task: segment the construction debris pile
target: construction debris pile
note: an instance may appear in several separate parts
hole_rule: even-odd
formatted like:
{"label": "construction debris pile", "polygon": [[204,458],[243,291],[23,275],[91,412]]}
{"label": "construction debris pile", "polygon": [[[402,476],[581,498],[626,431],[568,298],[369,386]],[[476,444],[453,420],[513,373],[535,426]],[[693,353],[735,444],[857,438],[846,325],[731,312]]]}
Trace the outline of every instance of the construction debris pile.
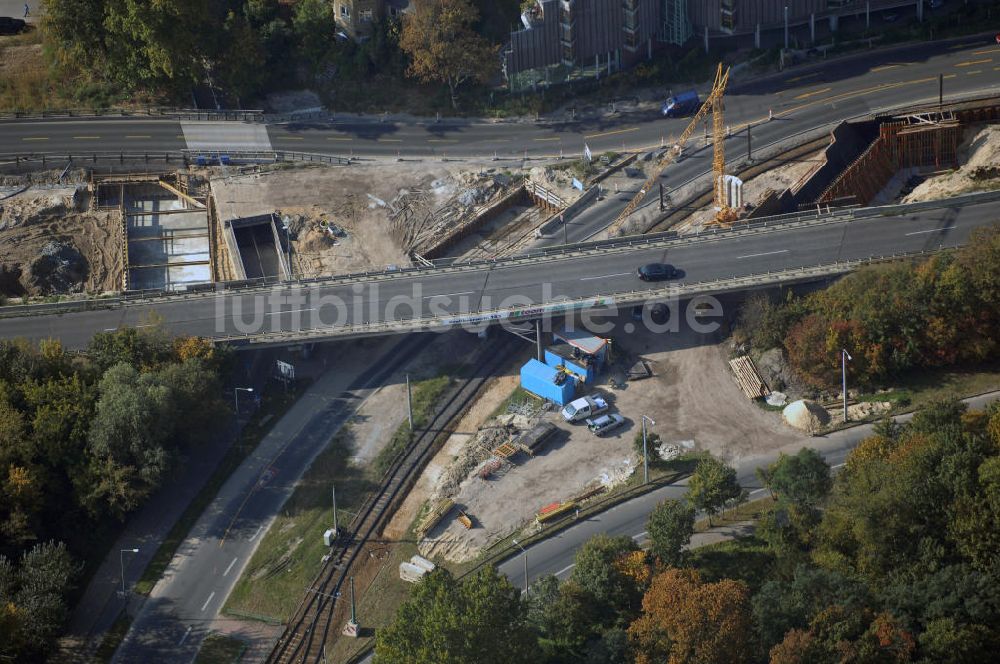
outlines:
{"label": "construction debris pile", "polygon": [[400,246],[408,253],[420,255],[431,254],[435,248],[461,232],[486,210],[501,199],[512,185],[512,178],[502,174],[481,172],[460,174],[455,181],[440,179],[432,181],[430,189],[404,188],[390,201],[386,202],[373,197],[372,204],[387,208],[393,234]]}

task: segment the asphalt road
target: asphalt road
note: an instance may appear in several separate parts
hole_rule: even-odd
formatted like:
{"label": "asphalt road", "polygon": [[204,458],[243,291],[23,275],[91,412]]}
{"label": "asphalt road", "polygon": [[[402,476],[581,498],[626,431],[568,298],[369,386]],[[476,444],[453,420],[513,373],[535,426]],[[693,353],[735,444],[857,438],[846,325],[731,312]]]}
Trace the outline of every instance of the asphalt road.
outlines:
{"label": "asphalt road", "polygon": [[[647,539],[646,524],[649,514],[658,503],[666,499],[683,499],[687,491],[687,480],[666,486],[612,508],[596,516],[584,520],[553,537],[527,548],[529,584],[546,574],[553,574],[564,581],[572,571],[574,555],[580,546],[595,535],[603,533],[613,536],[625,535],[631,537],[641,544]],[[752,498],[758,498],[765,492],[755,474],[756,469],[772,463],[780,452],[795,453],[802,447],[817,449],[834,469],[842,466],[851,450],[872,431],[872,425],[863,425],[823,436],[803,438],[801,443],[764,455],[743,459],[736,465],[740,485],[749,490]],[[508,559],[497,567],[510,579],[515,586],[524,588],[524,553]],[[981,409],[985,404],[997,399],[1000,394],[993,393],[965,401],[972,407]],[[911,419],[909,414],[895,419],[901,422]]]}
{"label": "asphalt road", "polygon": [[192,662],[201,643],[273,520],[302,474],[345,422],[351,418],[370,393],[391,376],[401,361],[413,355],[426,339],[414,334],[395,346],[378,370],[363,374],[345,389],[335,372],[327,372],[274,428],[250,457],[228,480],[188,534],[161,579],[144,603],[112,661],[117,664],[146,664],[152,662]]}
{"label": "asphalt road", "polygon": [[660,289],[664,285],[641,282],[634,273],[639,264],[668,261],[681,271],[680,280],[690,283],[764,273],[890,254],[964,245],[973,229],[999,221],[996,202],[960,207],[942,207],[901,216],[862,218],[746,234],[722,234],[716,238],[670,246],[595,251],[576,256],[505,262],[450,273],[404,273],[388,279],[333,285],[316,285],[242,293],[211,294],[194,299],[165,300],[151,305],[129,305],[119,309],[4,319],[0,328],[0,337],[59,338],[68,349],[85,345],[94,331],[145,325],[154,311],[161,327],[171,333],[211,337],[321,329],[335,335],[337,327],[353,324],[455,315],[483,310]]}
{"label": "asphalt road", "polygon": [[[906,103],[937,100],[939,74],[944,74],[946,97],[995,88],[1000,77],[1000,47],[976,37],[945,48],[934,43],[916,45],[794,69],[785,75],[732,87],[726,97],[727,122],[735,135],[748,123],[764,123],[754,128],[754,143],[759,146],[832,121]],[[295,122],[268,126],[267,131],[272,148],[347,156],[419,157],[496,157],[505,158],[579,156],[586,142],[594,153],[625,148],[656,147],[681,132],[689,120],[661,118],[656,112],[565,121],[509,122],[462,120],[379,119],[347,116],[335,121]],[[89,151],[161,151],[187,148],[182,124],[176,120],[131,118],[12,120],[0,121],[0,154],[39,152],[85,154]],[[698,170],[698,164],[678,164],[669,171],[668,178],[686,179],[687,169]],[[738,150],[745,145],[745,135],[732,138],[730,150]],[[771,111],[779,121],[766,123]]]}

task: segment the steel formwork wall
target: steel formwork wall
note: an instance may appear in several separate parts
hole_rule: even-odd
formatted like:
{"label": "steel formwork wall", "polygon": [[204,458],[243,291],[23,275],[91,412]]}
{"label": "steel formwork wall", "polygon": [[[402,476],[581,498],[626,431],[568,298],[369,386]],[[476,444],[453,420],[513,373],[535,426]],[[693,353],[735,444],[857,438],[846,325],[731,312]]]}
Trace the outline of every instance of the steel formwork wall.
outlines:
{"label": "steel formwork wall", "polygon": [[663,21],[660,38],[664,42],[676,45],[683,45],[693,34],[693,28],[688,16],[688,0],[663,0],[662,15]]}

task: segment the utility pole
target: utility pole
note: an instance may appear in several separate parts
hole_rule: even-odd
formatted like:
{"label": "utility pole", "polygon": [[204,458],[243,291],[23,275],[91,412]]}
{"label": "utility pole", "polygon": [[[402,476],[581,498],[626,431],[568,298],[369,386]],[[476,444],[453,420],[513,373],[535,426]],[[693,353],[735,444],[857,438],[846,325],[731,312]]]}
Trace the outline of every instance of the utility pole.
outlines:
{"label": "utility pole", "polygon": [[842,357],[842,381],[843,403],[843,408],[844,422],[848,422],[848,414],[846,378],[846,360],[854,360],[845,348],[841,350]]}
{"label": "utility pole", "polygon": [[516,539],[511,540],[522,552],[523,561],[525,597],[527,598],[529,593],[528,572],[528,563],[526,550],[524,548]]}
{"label": "utility pole", "polygon": [[337,511],[335,491],[335,486],[331,485],[332,508],[333,512],[333,526],[334,536],[336,537],[338,529],[338,524]]}
{"label": "utility pole", "polygon": [[411,386],[409,374],[406,374],[407,407],[408,415],[408,422],[411,434],[412,436],[414,423],[413,421],[412,400]]}
{"label": "utility pole", "polygon": [[662,183],[659,183],[659,206],[660,212],[665,211],[664,194],[664,188]]}
{"label": "utility pole", "polygon": [[747,160],[752,162],[752,153],[751,134],[752,124],[748,122],[747,127]]}
{"label": "utility pole", "polygon": [[126,598],[127,597],[125,585],[124,574],[124,565],[123,561],[124,553],[128,552],[131,553],[136,554],[140,551],[137,547],[132,549],[121,549],[120,552],[121,585],[121,598]]}
{"label": "utility pole", "polygon": [[789,20],[788,7],[786,4],[784,7],[784,48],[786,51],[789,47],[789,27],[788,22]]}
{"label": "utility pole", "polygon": [[943,111],[943,84],[944,76],[943,74],[939,74],[939,111]]}
{"label": "utility pole", "polygon": [[544,356],[542,342],[542,336],[541,319],[537,319],[535,322],[536,328],[536,342],[537,360],[540,362],[544,362]]}
{"label": "utility pole", "polygon": [[564,233],[564,244],[568,244],[568,233],[567,222],[564,215],[560,215],[560,220],[561,220]]}
{"label": "utility pole", "polygon": [[655,425],[655,421],[643,414],[641,418],[642,424],[643,458],[644,474],[644,484],[649,483],[648,464],[647,433],[646,422],[648,421],[651,425]]}

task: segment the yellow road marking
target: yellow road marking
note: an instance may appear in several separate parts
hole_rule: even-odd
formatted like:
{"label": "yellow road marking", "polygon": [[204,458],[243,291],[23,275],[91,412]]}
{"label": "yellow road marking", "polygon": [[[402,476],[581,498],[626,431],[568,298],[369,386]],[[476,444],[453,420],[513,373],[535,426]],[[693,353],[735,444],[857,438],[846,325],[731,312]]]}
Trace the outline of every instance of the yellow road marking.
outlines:
{"label": "yellow road marking", "polygon": [[26,137],[21,139],[24,141],[44,141],[49,140],[48,137]]}
{"label": "yellow road marking", "polygon": [[631,128],[616,130],[594,134],[586,135],[584,137],[589,139],[624,133],[631,132],[638,130],[638,127],[633,127]]}
{"label": "yellow road marking", "polygon": [[327,140],[330,141],[352,141],[353,139],[354,138],[346,137],[328,137]]}
{"label": "yellow road marking", "polygon": [[948,50],[956,50],[960,49],[965,48],[969,45],[967,44],[956,44],[951,46],[950,47],[949,45]]}
{"label": "yellow road marking", "polygon": [[147,139],[152,137],[148,135],[147,135],[126,135],[125,138],[128,139]]}
{"label": "yellow road marking", "polygon": [[557,141],[561,139],[558,137],[549,137],[547,138],[535,138],[534,141]]}
{"label": "yellow road marking", "polygon": [[874,73],[884,71],[896,68],[901,65],[895,64],[887,65],[872,68],[869,72]]}
{"label": "yellow road marking", "polygon": [[801,94],[793,98],[796,99],[804,99],[810,97],[827,92],[829,92],[832,88],[828,87],[823,89]]}
{"label": "yellow road marking", "polygon": [[987,49],[973,52],[973,55],[979,55],[991,53],[995,53],[1000,52],[1000,48],[990,48],[992,49]]}
{"label": "yellow road marking", "polygon": [[73,136],[73,139],[78,140],[94,140],[99,139],[102,137],[98,136]]}
{"label": "yellow road marking", "polygon": [[958,68],[971,66],[979,64],[989,63],[993,61],[991,57],[986,59],[983,59],[971,61],[962,62],[954,65],[954,67]]}
{"label": "yellow road marking", "polygon": [[381,139],[377,139],[377,142],[403,142],[402,139],[395,139],[379,138]]}
{"label": "yellow road marking", "polygon": [[819,75],[819,72],[814,72],[812,73],[803,75],[792,78],[786,80],[786,83],[790,83],[814,77]]}
{"label": "yellow road marking", "polygon": [[957,77],[957,74],[948,74],[943,76],[944,79],[951,79]]}

